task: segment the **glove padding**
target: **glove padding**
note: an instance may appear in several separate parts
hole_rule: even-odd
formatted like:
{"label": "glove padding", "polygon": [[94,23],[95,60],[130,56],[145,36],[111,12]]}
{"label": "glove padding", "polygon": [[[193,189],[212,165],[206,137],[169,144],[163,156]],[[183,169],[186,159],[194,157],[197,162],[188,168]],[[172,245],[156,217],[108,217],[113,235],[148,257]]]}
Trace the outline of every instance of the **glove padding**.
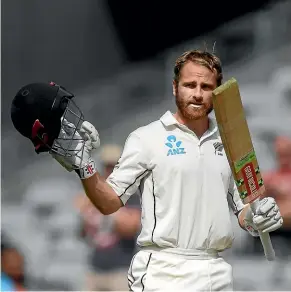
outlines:
{"label": "glove padding", "polygon": [[79,132],[75,130],[75,125],[69,122],[65,118],[62,121],[62,127],[60,131],[59,136],[56,140],[53,146],[53,150],[51,153],[54,159],[58,161],[66,170],[70,172],[76,170],[81,179],[87,178],[93,175],[96,171],[95,163],[91,156],[91,151],[98,148],[100,145],[100,140],[98,132],[94,126],[90,123],[88,121],[84,121],[81,126]]}
{"label": "glove padding", "polygon": [[267,197],[259,201],[259,204],[254,215],[250,207],[248,209],[244,220],[244,224],[246,228],[252,236],[259,236],[259,231],[268,233],[276,230],[281,227],[283,223],[283,219],[281,215],[277,204],[274,198],[270,197]]}

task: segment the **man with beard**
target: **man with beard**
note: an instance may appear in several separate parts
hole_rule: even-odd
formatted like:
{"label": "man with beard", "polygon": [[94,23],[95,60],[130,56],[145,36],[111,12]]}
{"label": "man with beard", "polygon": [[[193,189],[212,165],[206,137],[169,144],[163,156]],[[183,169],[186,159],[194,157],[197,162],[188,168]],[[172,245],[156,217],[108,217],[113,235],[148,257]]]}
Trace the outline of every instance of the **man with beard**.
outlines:
{"label": "man with beard", "polygon": [[[76,169],[76,165],[82,164],[77,171],[89,199],[102,214],[107,215],[114,213],[126,204],[129,198],[139,189],[141,194],[142,212],[141,217],[142,227],[137,242],[140,250],[133,256],[128,274],[128,283],[131,291],[163,291],[232,290],[232,268],[218,253],[232,246],[233,238],[229,209],[229,204],[238,217],[238,221],[241,227],[247,230],[254,236],[258,236],[258,230],[268,232],[278,229],[283,223],[277,204],[273,198],[265,198],[260,204],[254,215],[248,205],[243,205],[236,188],[215,121],[209,115],[212,110],[212,91],[222,83],[222,70],[219,57],[207,52],[194,50],[183,53],[177,60],[174,69],[173,93],[176,98],[177,110],[173,115],[169,110],[158,120],[151,123],[132,132],[127,139],[122,154],[111,175],[105,180],[97,171],[90,152],[100,144],[98,132],[89,122],[83,122],[80,133],[86,142],[82,157],[53,155],[55,159],[69,171]],[[62,137],[73,135],[69,125],[62,130]]]}

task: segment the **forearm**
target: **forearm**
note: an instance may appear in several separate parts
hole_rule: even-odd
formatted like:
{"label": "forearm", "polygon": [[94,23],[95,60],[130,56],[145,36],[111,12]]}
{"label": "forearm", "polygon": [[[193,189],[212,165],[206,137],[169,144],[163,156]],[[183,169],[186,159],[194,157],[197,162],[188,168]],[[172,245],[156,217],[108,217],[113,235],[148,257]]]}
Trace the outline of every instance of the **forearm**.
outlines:
{"label": "forearm", "polygon": [[291,229],[291,203],[290,205],[289,201],[281,200],[283,201],[278,201],[278,203],[279,209],[284,221],[283,224],[283,228],[286,229]]}
{"label": "forearm", "polygon": [[141,225],[140,220],[141,215],[140,211],[136,208],[124,208],[120,210],[115,214],[115,231],[123,238],[131,238],[135,236],[140,229]]}
{"label": "forearm", "polygon": [[86,179],[81,180],[84,189],[87,196],[95,207],[104,215],[108,215],[117,211],[123,205],[121,201],[115,192],[102,176],[97,172],[94,175]]}

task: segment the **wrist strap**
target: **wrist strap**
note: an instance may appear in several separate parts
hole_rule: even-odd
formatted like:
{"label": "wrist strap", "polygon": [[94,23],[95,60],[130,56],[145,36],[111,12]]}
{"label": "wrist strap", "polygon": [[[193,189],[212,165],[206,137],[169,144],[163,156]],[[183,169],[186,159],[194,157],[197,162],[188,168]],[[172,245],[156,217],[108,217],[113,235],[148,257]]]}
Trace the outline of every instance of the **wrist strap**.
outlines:
{"label": "wrist strap", "polygon": [[92,176],[97,172],[96,167],[95,161],[94,161],[91,157],[89,161],[84,167],[75,170],[78,175],[80,178],[81,179],[86,179]]}
{"label": "wrist strap", "polygon": [[245,229],[254,237],[258,237],[259,235],[258,231],[253,227],[251,223],[246,221],[245,219],[244,221]]}

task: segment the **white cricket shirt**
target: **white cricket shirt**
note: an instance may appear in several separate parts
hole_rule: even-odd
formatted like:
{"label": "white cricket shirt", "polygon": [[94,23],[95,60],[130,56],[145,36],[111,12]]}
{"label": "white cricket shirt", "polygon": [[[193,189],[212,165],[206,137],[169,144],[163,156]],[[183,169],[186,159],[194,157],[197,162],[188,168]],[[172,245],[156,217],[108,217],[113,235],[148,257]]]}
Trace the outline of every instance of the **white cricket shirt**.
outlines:
{"label": "white cricket shirt", "polygon": [[194,132],[185,126],[178,123],[169,110],[158,120],[136,130],[131,133],[126,141],[122,155],[112,174],[108,177],[107,181],[125,204],[130,197],[140,188],[141,194],[142,216],[142,229],[137,241],[137,245],[144,246],[174,247],[184,249],[213,249],[220,251],[230,247],[233,241],[233,234],[228,203],[236,214],[244,207],[237,191],[215,121],[210,120],[210,129],[199,139]]}

